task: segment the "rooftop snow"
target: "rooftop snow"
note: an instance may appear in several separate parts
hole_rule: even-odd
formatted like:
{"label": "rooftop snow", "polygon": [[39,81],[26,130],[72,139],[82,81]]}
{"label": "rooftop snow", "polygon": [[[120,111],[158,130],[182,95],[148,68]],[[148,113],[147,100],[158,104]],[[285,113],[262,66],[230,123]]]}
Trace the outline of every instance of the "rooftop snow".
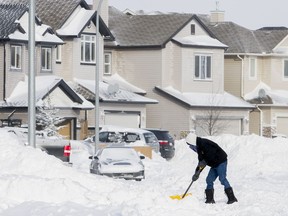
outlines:
{"label": "rooftop snow", "polygon": [[128,82],[122,77],[118,74],[116,73],[111,76],[108,77],[108,76],[103,77],[104,82],[108,83],[109,84],[113,84],[111,85],[118,84],[119,86],[119,88],[136,93],[142,94],[146,94],[146,91],[140,88],[139,88]]}
{"label": "rooftop snow", "polygon": [[67,21],[63,27],[56,31],[58,35],[65,36],[78,36],[81,32],[83,28],[89,21],[95,13],[95,11],[93,10],[87,10],[83,8],[82,8],[78,10],[77,11],[74,16],[71,16]]}
{"label": "rooftop snow", "polygon": [[173,38],[173,40],[183,45],[194,46],[212,47],[227,48],[228,46],[222,43],[218,40],[210,37],[211,36],[205,35],[201,35],[197,36],[195,35],[192,35],[188,36],[180,38]]}
{"label": "rooftop snow", "polygon": [[[51,92],[55,90],[56,90],[57,84],[58,86],[60,82],[66,82],[61,78],[56,76],[37,76],[35,82],[35,86],[36,104],[40,106],[43,102],[42,100]],[[20,81],[15,88],[11,94],[7,99],[5,104],[1,105],[6,106],[24,107],[28,106],[28,83],[27,76],[25,81]],[[67,85],[63,86],[69,89],[74,95],[79,102],[73,101],[71,98],[68,102],[66,99],[66,106],[76,108],[91,109],[95,108],[94,107],[91,103],[87,101],[82,97],[81,97],[75,92]],[[63,106],[63,104],[65,101],[63,97],[68,98],[66,94],[62,93],[64,94],[58,94],[59,99],[58,97],[59,104],[55,104],[54,103],[55,107],[59,107],[59,105]],[[82,103],[78,103],[81,101],[82,101]],[[58,87],[57,92],[59,89]],[[64,85],[63,83],[61,84]]]}
{"label": "rooftop snow", "polygon": [[183,92],[183,93],[177,90],[170,86],[165,88],[161,88],[157,87],[157,88],[170,95],[178,99],[191,106],[198,106],[202,107],[213,106],[221,107],[234,108],[252,108],[255,106],[253,106],[249,103],[245,101],[226,92],[222,94],[205,93],[189,92]]}
{"label": "rooftop snow", "polygon": [[[266,84],[262,82],[260,82],[253,91],[250,92],[245,95],[244,98],[245,100],[250,101],[254,99],[259,99],[261,100],[260,96],[261,97],[263,97],[262,99],[269,97],[271,98],[273,104],[276,105],[288,105],[288,91],[282,90],[277,90],[271,89],[271,87]],[[261,94],[263,95],[258,95]]]}
{"label": "rooftop snow", "polygon": [[[106,102],[124,102],[145,103],[158,103],[158,101],[153,99],[148,98],[134,93],[120,88],[116,83],[114,85],[110,85],[106,83],[102,82],[99,82],[99,95],[102,100]],[[91,92],[95,94],[95,81],[91,80],[75,79],[75,82],[79,84],[87,89]]]}

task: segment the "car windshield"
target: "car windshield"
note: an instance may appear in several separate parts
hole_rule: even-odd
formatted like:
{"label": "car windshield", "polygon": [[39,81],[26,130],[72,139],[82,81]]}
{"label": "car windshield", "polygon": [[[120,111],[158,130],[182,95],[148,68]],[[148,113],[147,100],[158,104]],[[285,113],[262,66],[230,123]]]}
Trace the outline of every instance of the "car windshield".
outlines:
{"label": "car windshield", "polygon": [[104,148],[101,154],[101,160],[128,160],[138,160],[139,157],[134,149],[126,148],[106,148],[105,150]]}

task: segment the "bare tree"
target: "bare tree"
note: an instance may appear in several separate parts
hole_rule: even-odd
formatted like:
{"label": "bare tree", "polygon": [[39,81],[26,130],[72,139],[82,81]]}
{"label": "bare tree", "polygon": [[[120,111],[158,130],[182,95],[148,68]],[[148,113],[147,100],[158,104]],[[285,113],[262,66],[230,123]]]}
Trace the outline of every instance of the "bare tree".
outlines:
{"label": "bare tree", "polygon": [[208,136],[218,135],[224,132],[229,126],[229,125],[228,121],[223,122],[223,111],[221,108],[217,107],[212,107],[212,106],[202,111],[201,115],[197,116],[196,117],[193,121],[194,121],[195,128],[198,128],[198,130],[200,129],[204,136],[205,135],[210,135]]}

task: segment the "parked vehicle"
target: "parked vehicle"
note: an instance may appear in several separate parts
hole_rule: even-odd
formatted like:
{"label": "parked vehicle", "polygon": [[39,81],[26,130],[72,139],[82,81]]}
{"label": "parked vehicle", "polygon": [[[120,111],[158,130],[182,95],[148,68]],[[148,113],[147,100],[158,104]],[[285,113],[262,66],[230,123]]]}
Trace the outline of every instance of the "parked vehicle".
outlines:
{"label": "parked vehicle", "polygon": [[[56,157],[66,163],[71,165],[70,162],[71,145],[69,140],[67,140],[57,137],[50,137],[46,136],[43,132],[36,131],[36,137],[35,141],[36,145],[36,148],[40,148],[41,150],[46,152],[47,154],[52,155]],[[25,128],[9,127],[11,128],[3,128],[6,130],[10,133],[14,134],[19,140],[23,145],[29,145],[28,142],[28,130]]]}
{"label": "parked vehicle", "polygon": [[[154,133],[151,132],[143,129],[137,128],[129,128],[114,126],[110,126],[106,125],[108,126],[103,126],[99,133],[99,139],[100,143],[108,144],[115,143],[123,143],[137,145],[138,142],[140,146],[141,145],[146,145],[150,146],[157,154],[159,152],[160,146],[157,138]],[[95,142],[95,136],[92,137],[88,138],[87,139],[83,141],[87,143],[91,143]]]}
{"label": "parked vehicle", "polygon": [[170,159],[174,157],[175,153],[175,147],[174,138],[170,135],[168,130],[163,129],[149,128],[145,129],[152,132],[153,132],[157,138],[159,142],[160,146],[160,152],[162,157],[168,159]]}
{"label": "parked vehicle", "polygon": [[144,169],[144,165],[141,160],[145,158],[144,156],[139,156],[137,152],[131,147],[127,147],[119,146],[121,147],[111,146],[112,147],[101,148],[97,153],[95,157],[91,156],[88,158],[92,159],[90,166],[90,173],[116,178],[122,178],[128,180],[133,180],[140,181],[145,178]]}

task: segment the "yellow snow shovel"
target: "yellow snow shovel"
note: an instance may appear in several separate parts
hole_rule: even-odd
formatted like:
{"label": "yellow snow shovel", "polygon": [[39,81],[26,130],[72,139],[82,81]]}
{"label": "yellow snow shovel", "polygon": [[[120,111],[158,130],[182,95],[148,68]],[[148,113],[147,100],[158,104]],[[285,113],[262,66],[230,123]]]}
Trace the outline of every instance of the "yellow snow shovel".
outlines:
{"label": "yellow snow shovel", "polygon": [[169,197],[172,199],[176,199],[180,200],[187,196],[192,195],[192,193],[187,193],[194,181],[192,180],[188,187],[183,195],[173,195]]}

